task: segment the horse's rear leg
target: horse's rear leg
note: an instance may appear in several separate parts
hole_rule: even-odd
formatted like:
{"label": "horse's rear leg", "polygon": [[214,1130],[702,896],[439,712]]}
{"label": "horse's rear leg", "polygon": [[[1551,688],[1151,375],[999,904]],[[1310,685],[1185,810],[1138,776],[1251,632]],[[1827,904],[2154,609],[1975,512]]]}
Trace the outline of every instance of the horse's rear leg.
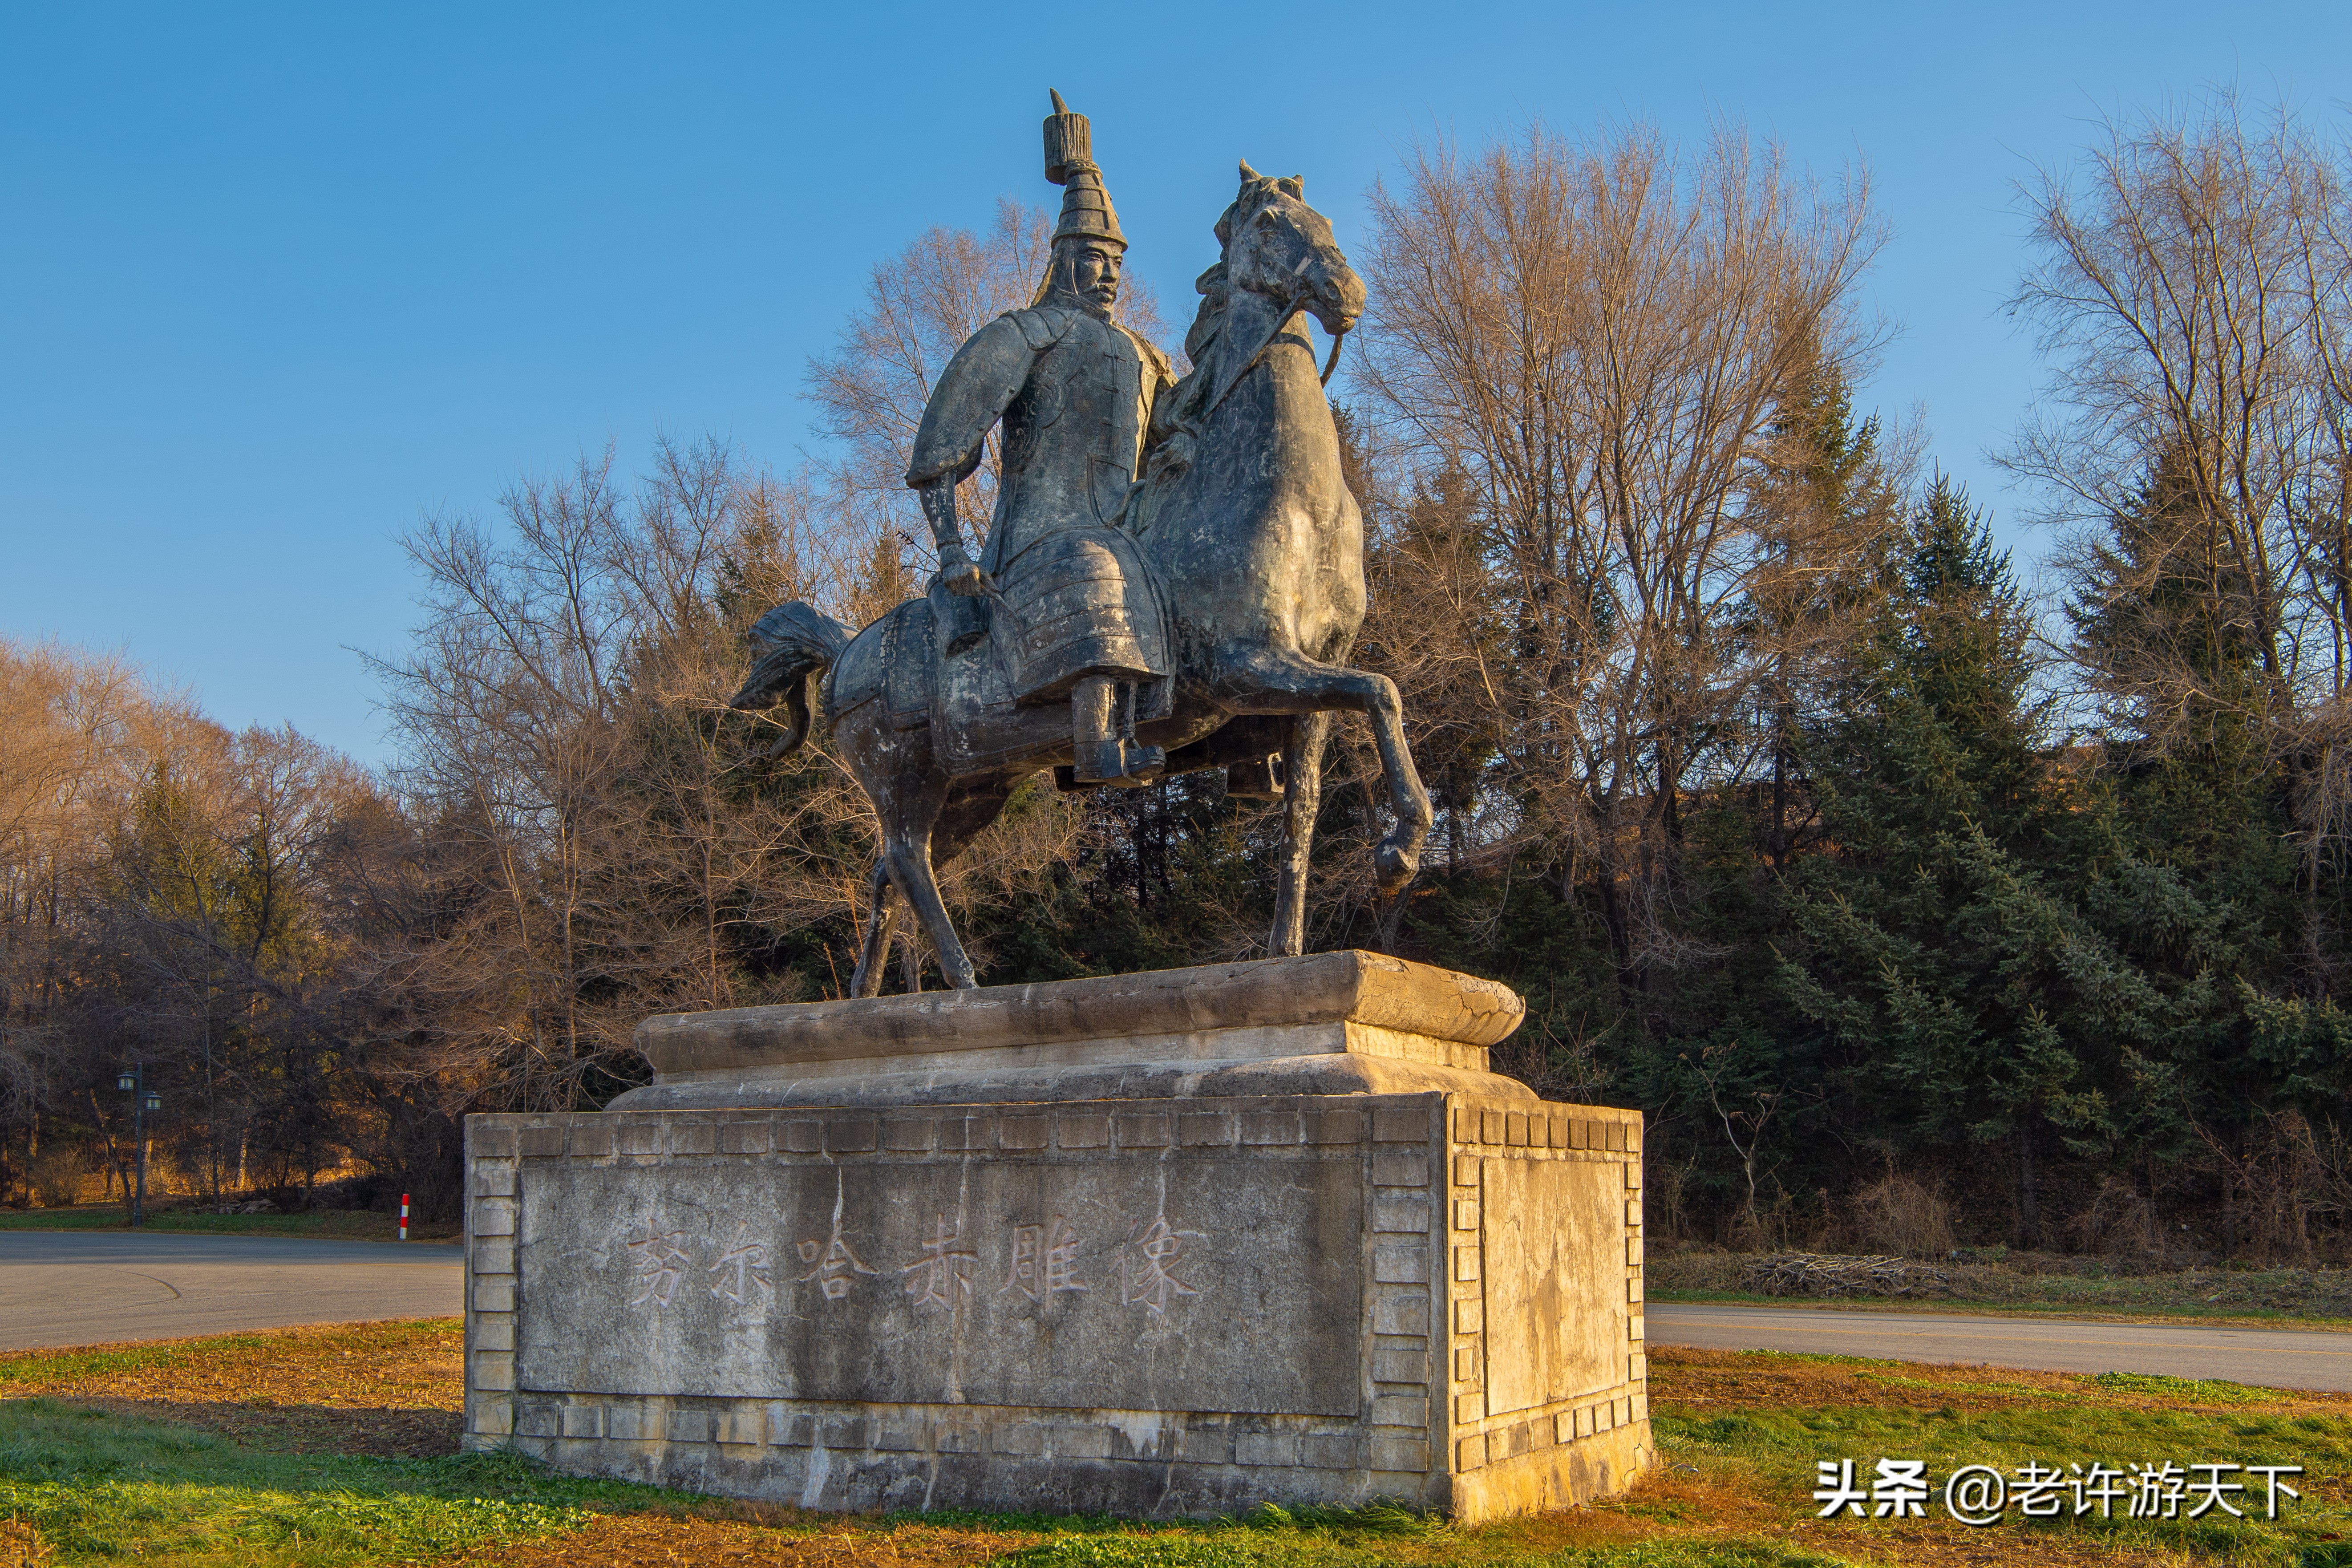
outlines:
{"label": "horse's rear leg", "polygon": [[943,976],[956,990],[976,988],[976,975],[954,930],[935,880],[926,836],[924,841],[892,841],[884,851],[893,879],[932,938]]}
{"label": "horse's rear leg", "polygon": [[945,783],[926,781],[907,783],[885,815],[883,862],[891,882],[908,903],[932,940],[942,975],[956,990],[976,988],[977,979],[940,894],[931,858],[932,837],[949,797]]}
{"label": "horse's rear leg", "polygon": [[870,883],[868,917],[849,994],[856,997],[878,996],[891,940],[898,921],[898,905],[891,884],[887,860],[877,860]]}
{"label": "horse's rear leg", "polygon": [[1313,837],[1318,805],[1322,758],[1329,728],[1329,713],[1317,710],[1292,720],[1285,743],[1284,773],[1286,791],[1286,852],[1280,873],[1270,950],[1276,956],[1297,956],[1305,952],[1305,905]]}
{"label": "horse's rear leg", "polygon": [[[998,818],[1019,777],[986,777],[960,783],[950,788],[937,813],[920,851],[920,885],[929,890],[938,917],[924,916],[940,952],[941,973],[958,989],[976,985],[975,973],[938,898],[935,866],[952,860],[972,838]],[[921,989],[914,931],[902,933],[907,988],[910,993]]]}

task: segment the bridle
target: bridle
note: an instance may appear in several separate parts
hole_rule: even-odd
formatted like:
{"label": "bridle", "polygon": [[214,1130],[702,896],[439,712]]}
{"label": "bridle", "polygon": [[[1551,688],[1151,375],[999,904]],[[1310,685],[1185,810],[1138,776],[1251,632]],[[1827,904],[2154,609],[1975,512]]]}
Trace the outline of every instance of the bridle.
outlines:
{"label": "bridle", "polygon": [[[1293,270],[1293,290],[1286,298],[1283,309],[1260,343],[1200,416],[1198,423],[1203,425],[1225,399],[1258,364],[1265,353],[1285,332],[1292,320],[1305,310],[1309,290],[1297,277],[1311,258],[1303,258]],[[1346,334],[1345,329],[1334,332],[1330,352],[1320,375],[1318,384],[1327,388],[1339,363]]]}
{"label": "bridle", "polygon": [[[1293,269],[1293,289],[1269,331],[1243,364],[1199,414],[1182,420],[1179,428],[1196,437],[1223,403],[1247,376],[1286,330],[1291,321],[1306,308],[1310,289],[1299,279],[1309,258],[1303,258]],[[1334,332],[1330,353],[1321,371],[1318,384],[1327,389],[1339,359],[1346,335],[1345,329]],[[1130,483],[1121,510],[1123,518],[1129,514],[1153,478],[1148,474]]]}

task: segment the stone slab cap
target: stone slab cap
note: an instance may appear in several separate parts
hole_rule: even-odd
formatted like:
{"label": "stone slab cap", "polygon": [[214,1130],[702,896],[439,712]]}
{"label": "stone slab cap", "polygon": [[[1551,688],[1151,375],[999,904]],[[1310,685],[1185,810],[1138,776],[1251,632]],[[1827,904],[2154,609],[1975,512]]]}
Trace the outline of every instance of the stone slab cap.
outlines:
{"label": "stone slab cap", "polygon": [[1388,956],[1352,950],[1321,954],[1009,986],[655,1016],[639,1025],[635,1040],[658,1074],[1031,1046],[1301,1024],[1360,1024],[1484,1048],[1506,1039],[1525,1017],[1522,998],[1498,983]]}

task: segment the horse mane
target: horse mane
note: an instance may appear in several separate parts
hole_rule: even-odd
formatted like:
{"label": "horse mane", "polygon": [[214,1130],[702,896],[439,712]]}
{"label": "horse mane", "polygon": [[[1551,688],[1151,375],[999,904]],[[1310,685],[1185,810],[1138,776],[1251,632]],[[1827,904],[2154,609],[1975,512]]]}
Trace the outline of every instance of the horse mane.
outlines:
{"label": "horse mane", "polygon": [[1233,234],[1243,221],[1278,195],[1303,201],[1303,176],[1260,176],[1243,163],[1244,173],[1235,199],[1220,216],[1213,229],[1223,251],[1229,248]]}

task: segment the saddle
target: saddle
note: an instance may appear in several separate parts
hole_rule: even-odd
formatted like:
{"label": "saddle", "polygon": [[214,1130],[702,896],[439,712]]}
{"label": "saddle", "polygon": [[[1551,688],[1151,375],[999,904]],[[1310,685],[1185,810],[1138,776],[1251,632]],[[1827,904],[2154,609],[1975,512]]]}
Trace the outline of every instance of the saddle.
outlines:
{"label": "saddle", "polygon": [[[1166,717],[1174,705],[1171,639],[1165,604],[1131,537],[1113,530],[1089,530],[1058,538],[1083,542],[1085,549],[1036,547],[1025,552],[1013,591],[982,601],[955,599],[934,576],[923,598],[906,602],[891,613],[885,632],[887,700],[895,729],[930,728],[933,754],[952,776],[976,773],[1068,742],[1070,720],[1063,701],[1075,679],[1091,668],[1109,668],[1157,672],[1122,685],[1122,720],[1129,725]],[[1105,615],[1099,589],[1112,581],[1125,584],[1118,613]],[[976,641],[968,637],[975,611],[986,625]],[[1103,553],[1116,557],[1116,577],[1100,572]],[[942,623],[968,635],[942,638]]]}

